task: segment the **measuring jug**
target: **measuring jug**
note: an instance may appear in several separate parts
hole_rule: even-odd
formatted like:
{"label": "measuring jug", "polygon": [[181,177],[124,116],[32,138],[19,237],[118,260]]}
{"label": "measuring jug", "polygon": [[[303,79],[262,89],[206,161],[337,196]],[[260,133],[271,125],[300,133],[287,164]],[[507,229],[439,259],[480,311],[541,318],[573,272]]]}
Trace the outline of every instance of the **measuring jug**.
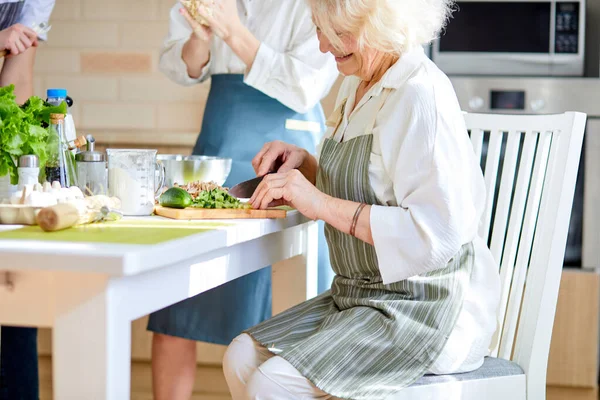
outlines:
{"label": "measuring jug", "polygon": [[[161,162],[156,160],[157,150],[121,149],[107,149],[108,163],[108,186],[110,195],[119,198],[121,202],[121,211],[124,215],[133,216],[147,216],[153,213],[155,199],[164,183],[165,175],[165,169]],[[159,182],[155,182],[158,169]]]}

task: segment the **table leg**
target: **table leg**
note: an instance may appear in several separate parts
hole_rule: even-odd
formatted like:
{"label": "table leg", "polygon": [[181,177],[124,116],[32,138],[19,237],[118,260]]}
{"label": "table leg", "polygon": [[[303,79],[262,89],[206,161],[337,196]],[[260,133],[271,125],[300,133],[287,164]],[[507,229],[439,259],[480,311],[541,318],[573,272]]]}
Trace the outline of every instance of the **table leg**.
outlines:
{"label": "table leg", "polygon": [[318,273],[319,275],[318,266],[318,224],[315,223],[304,224],[305,230],[306,243],[303,250],[306,273],[306,301],[318,295]]}
{"label": "table leg", "polygon": [[67,293],[56,293],[62,301],[58,303],[53,335],[54,398],[62,400],[124,400],[130,397],[130,385],[131,323],[119,310],[123,305],[119,306],[118,297],[110,281],[100,277],[96,279],[86,279],[67,286],[64,281],[61,285]]}
{"label": "table leg", "polygon": [[274,315],[286,310],[308,299],[315,297],[318,291],[318,226],[315,222],[310,224],[305,224],[299,232],[301,245],[299,250],[300,254],[294,257],[273,264],[272,306]]}

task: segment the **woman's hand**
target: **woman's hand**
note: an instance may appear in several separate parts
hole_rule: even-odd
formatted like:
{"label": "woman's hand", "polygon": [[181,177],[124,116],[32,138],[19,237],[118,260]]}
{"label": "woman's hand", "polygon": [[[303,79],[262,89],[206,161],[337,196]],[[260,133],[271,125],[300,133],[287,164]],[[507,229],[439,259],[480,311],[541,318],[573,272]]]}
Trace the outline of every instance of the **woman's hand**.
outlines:
{"label": "woman's hand", "polygon": [[197,79],[201,76],[204,68],[210,60],[210,49],[212,36],[212,32],[209,27],[204,26],[195,20],[183,6],[179,11],[182,16],[186,19],[193,31],[186,43],[184,44],[181,57],[187,67],[187,73],[190,78]]}
{"label": "woman's hand", "polygon": [[252,165],[258,177],[262,176],[270,172],[278,172],[283,173],[291,170],[300,168],[305,162],[309,155],[307,151],[297,146],[279,141],[275,141],[265,144],[258,154],[252,159]]}
{"label": "woman's hand", "polygon": [[20,24],[15,24],[1,31],[0,32],[0,47],[3,49],[9,50],[13,56],[23,53],[28,49],[38,44],[38,36],[33,30]]}
{"label": "woman's hand", "polygon": [[244,63],[250,72],[261,43],[253,34],[250,30],[243,25],[238,15],[237,4],[236,0],[216,0],[211,10],[212,16],[202,7],[198,8],[198,13],[207,23],[214,34],[221,38]]}
{"label": "woman's hand", "polygon": [[186,20],[192,29],[193,33],[191,39],[198,39],[202,42],[208,43],[212,37],[212,30],[208,27],[201,24],[194,19],[189,13],[185,7],[180,8],[180,13]]}
{"label": "woman's hand", "polygon": [[208,14],[202,7],[198,8],[198,12],[206,21],[212,31],[224,41],[226,42],[243,26],[238,15],[237,4],[237,0],[216,0],[212,6],[212,15]]}
{"label": "woman's hand", "polygon": [[256,209],[264,209],[271,206],[286,205],[290,206],[296,209],[305,216],[313,220],[319,219],[321,211],[329,197],[321,192],[296,168],[286,172],[267,175],[260,184],[255,191],[249,202]]}

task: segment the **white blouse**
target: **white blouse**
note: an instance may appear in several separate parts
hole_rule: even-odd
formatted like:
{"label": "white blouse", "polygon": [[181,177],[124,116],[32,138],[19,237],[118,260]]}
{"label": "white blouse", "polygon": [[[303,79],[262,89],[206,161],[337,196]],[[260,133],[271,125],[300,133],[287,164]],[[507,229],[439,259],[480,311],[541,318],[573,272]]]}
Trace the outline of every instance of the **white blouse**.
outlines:
{"label": "white blouse", "polygon": [[[383,78],[367,92],[350,114],[360,80],[355,77],[347,77],[342,84],[336,104],[340,113],[343,100],[348,101],[341,123],[333,139],[346,141],[361,135],[372,133],[374,138],[370,157],[369,174],[371,185],[379,201],[386,206],[373,206],[371,212],[371,228],[383,283],[388,284],[444,267],[463,245],[473,241],[475,249],[475,265],[463,307],[455,328],[431,372],[439,374],[478,369],[487,353],[496,325],[496,315],[499,298],[499,278],[498,267],[485,243],[477,235],[478,226],[484,207],[486,194],[483,176],[469,140],[459,104],[450,81],[425,55],[423,49],[418,48],[406,54],[386,72]],[[391,90],[382,107],[378,98],[383,95],[384,89]],[[374,117],[375,124],[372,132],[366,132]],[[334,130],[330,127],[325,136],[330,137]]]}
{"label": "white blouse", "polygon": [[246,72],[246,66],[225,42],[214,36],[211,45],[211,54],[209,62],[198,79],[189,78],[185,64],[182,59],[182,48],[192,32],[188,23],[179,13],[180,3],[171,8],[169,34],[161,51],[159,68],[172,80],[183,85],[193,85],[203,81],[213,74],[245,74],[244,82],[299,113],[306,113],[321,101],[328,93],[339,74],[333,56],[320,52],[315,26],[312,22],[310,9],[304,0],[237,0],[238,13],[242,23],[254,34],[261,44],[251,69]]}

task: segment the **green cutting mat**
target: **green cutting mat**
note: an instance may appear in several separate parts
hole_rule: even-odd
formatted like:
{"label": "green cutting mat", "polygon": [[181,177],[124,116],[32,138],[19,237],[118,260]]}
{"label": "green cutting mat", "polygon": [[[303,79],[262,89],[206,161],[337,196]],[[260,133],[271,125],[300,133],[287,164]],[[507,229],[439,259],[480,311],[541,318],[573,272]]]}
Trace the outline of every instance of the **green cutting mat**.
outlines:
{"label": "green cutting mat", "polygon": [[29,226],[10,231],[0,232],[0,240],[10,239],[52,241],[88,243],[107,243],[153,245],[216,229],[232,224],[191,221],[165,221],[159,220],[155,221],[139,220],[122,220],[114,222],[109,222],[85,225],[55,232],[44,232],[37,226]]}

